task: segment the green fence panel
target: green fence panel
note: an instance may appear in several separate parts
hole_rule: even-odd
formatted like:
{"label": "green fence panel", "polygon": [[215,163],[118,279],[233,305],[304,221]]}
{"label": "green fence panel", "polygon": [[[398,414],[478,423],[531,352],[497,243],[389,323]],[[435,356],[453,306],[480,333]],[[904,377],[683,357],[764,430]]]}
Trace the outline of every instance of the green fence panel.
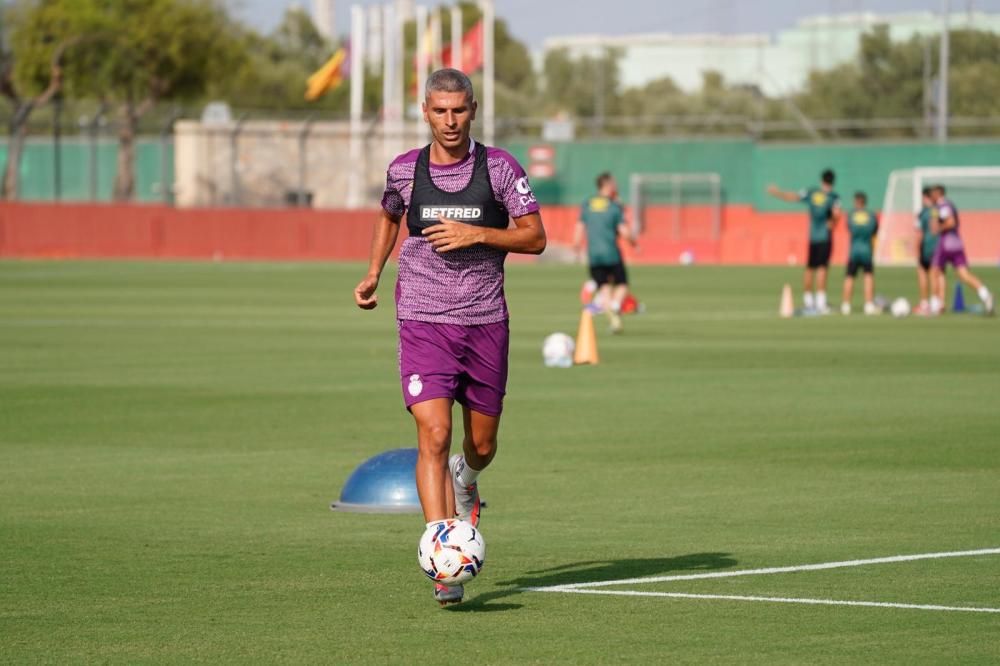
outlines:
{"label": "green fence panel", "polygon": [[[724,203],[751,204],[762,210],[795,210],[797,205],[784,203],[766,194],[766,186],[772,182],[787,190],[796,190],[818,183],[820,171],[828,167],[838,172],[837,190],[846,198],[858,190],[866,191],[873,205],[881,206],[890,171],[921,166],[973,166],[1000,165],[1000,142],[981,141],[940,145],[920,143],[755,144],[749,141],[700,140],[639,142],[617,141],[596,141],[551,144],[555,151],[555,177],[532,179],[536,194],[542,203],[577,205],[593,192],[595,175],[605,170],[611,171],[619,181],[623,197],[628,198],[628,178],[633,173],[690,172],[718,172],[721,176]],[[526,167],[530,164],[529,149],[545,142],[518,142],[506,146]]]}
{"label": "green fence panel", "polygon": [[[88,201],[91,197],[91,177],[96,178],[96,201],[108,201],[112,199],[113,185],[117,167],[118,146],[116,140],[101,139],[96,145],[97,165],[96,174],[91,175],[91,146],[87,139],[71,137],[63,139],[59,152],[61,160],[61,201]],[[19,199],[26,201],[51,201],[55,199],[55,151],[51,139],[32,137],[26,143],[20,166]],[[136,200],[143,202],[158,202],[163,200],[162,173],[163,144],[159,140],[141,139],[136,143]],[[173,183],[173,145],[167,144],[167,183]],[[0,163],[6,164],[8,147],[5,140],[0,146]]]}

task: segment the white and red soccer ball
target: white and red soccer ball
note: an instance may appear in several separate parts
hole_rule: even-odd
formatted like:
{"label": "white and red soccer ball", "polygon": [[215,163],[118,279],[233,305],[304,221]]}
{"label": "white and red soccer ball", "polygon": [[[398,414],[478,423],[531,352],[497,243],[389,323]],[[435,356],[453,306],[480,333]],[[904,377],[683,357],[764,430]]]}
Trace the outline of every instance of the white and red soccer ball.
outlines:
{"label": "white and red soccer ball", "polygon": [[428,577],[435,582],[450,586],[462,584],[471,580],[481,571],[485,560],[485,542],[480,531],[467,522],[453,519],[432,523],[425,531],[418,544],[418,561],[421,568]]}

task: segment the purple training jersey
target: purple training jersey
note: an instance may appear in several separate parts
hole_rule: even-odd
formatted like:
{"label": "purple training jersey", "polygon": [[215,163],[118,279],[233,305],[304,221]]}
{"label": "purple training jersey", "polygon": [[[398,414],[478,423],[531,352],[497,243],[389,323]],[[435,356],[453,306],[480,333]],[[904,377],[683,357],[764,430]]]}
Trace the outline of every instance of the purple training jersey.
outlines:
{"label": "purple training jersey", "polygon": [[[490,324],[507,320],[508,314],[503,287],[506,252],[481,245],[438,254],[424,237],[412,236],[404,240],[399,257],[399,276],[396,288],[397,319],[470,326]],[[430,174],[434,185],[445,192],[459,192],[470,184],[475,166],[474,151],[486,149],[489,176],[496,201],[513,219],[538,212],[539,208],[524,170],[510,154],[497,148],[487,147],[471,142],[470,153],[462,161],[446,166],[430,164]],[[398,156],[388,167],[386,187],[382,199],[382,208],[391,215],[403,218],[410,203],[419,148]]]}
{"label": "purple training jersey", "polygon": [[941,232],[938,243],[931,261],[931,265],[944,270],[949,263],[957,268],[967,266],[968,262],[963,242],[959,234],[959,219],[957,209],[950,200],[944,199],[937,206],[938,219],[942,222],[950,219],[954,220],[954,226]]}

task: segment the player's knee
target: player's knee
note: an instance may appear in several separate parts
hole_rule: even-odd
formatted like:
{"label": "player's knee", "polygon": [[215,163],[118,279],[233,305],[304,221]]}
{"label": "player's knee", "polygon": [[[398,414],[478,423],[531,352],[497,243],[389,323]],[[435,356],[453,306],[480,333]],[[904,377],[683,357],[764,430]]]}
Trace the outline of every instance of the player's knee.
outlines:
{"label": "player's knee", "polygon": [[426,453],[434,455],[440,455],[447,452],[450,444],[451,434],[449,424],[442,422],[431,422],[419,424],[419,445],[421,450]]}
{"label": "player's knee", "polygon": [[497,447],[497,438],[494,436],[483,436],[475,437],[472,438],[472,445],[478,456],[488,462],[495,454]]}

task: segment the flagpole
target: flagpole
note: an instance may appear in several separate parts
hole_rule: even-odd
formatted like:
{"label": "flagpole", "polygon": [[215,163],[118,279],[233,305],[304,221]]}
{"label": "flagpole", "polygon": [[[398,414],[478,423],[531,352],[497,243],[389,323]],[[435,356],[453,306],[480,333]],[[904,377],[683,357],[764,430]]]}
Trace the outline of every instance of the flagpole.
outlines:
{"label": "flagpole", "polygon": [[391,162],[400,151],[396,150],[398,143],[398,128],[396,124],[397,111],[396,110],[397,96],[395,88],[397,78],[396,69],[397,62],[395,53],[398,43],[396,36],[396,14],[392,3],[383,5],[382,10],[383,87],[382,112],[382,135],[385,163]]}
{"label": "flagpole", "polygon": [[350,140],[349,149],[352,167],[349,174],[347,202],[347,208],[361,208],[364,185],[364,175],[368,169],[363,168],[363,129],[362,122],[365,74],[365,58],[366,46],[365,42],[366,30],[364,9],[359,4],[351,5],[350,78]]}
{"label": "flagpole", "polygon": [[494,45],[495,9],[493,0],[482,0],[483,19],[483,79],[484,95],[483,100],[484,108],[484,134],[483,138],[486,145],[493,145],[495,138],[495,60]]}
{"label": "flagpole", "polygon": [[442,60],[443,42],[442,31],[441,8],[436,8],[433,13],[431,19],[432,46],[431,53],[432,62],[431,63],[432,70],[435,71],[442,67]]}
{"label": "flagpole", "polygon": [[462,12],[460,6],[455,5],[451,7],[450,13],[451,51],[451,67],[459,70],[463,70],[462,45]]}
{"label": "flagpole", "polygon": [[430,56],[427,48],[428,24],[428,7],[419,4],[415,9],[416,31],[416,47],[415,52],[416,74],[416,92],[415,96],[416,110],[416,133],[419,141],[422,145],[426,140],[427,135],[426,131],[427,127],[423,117],[421,103],[424,98],[428,73],[427,69]]}
{"label": "flagpole", "polygon": [[404,4],[400,2],[395,13],[395,19],[392,27],[394,42],[393,52],[395,61],[394,68],[395,79],[393,85],[395,103],[394,108],[395,114],[394,118],[395,138],[394,154],[402,153],[406,136],[405,119],[405,105],[406,101],[405,86],[405,44],[404,23],[406,19],[406,14],[401,8]]}

